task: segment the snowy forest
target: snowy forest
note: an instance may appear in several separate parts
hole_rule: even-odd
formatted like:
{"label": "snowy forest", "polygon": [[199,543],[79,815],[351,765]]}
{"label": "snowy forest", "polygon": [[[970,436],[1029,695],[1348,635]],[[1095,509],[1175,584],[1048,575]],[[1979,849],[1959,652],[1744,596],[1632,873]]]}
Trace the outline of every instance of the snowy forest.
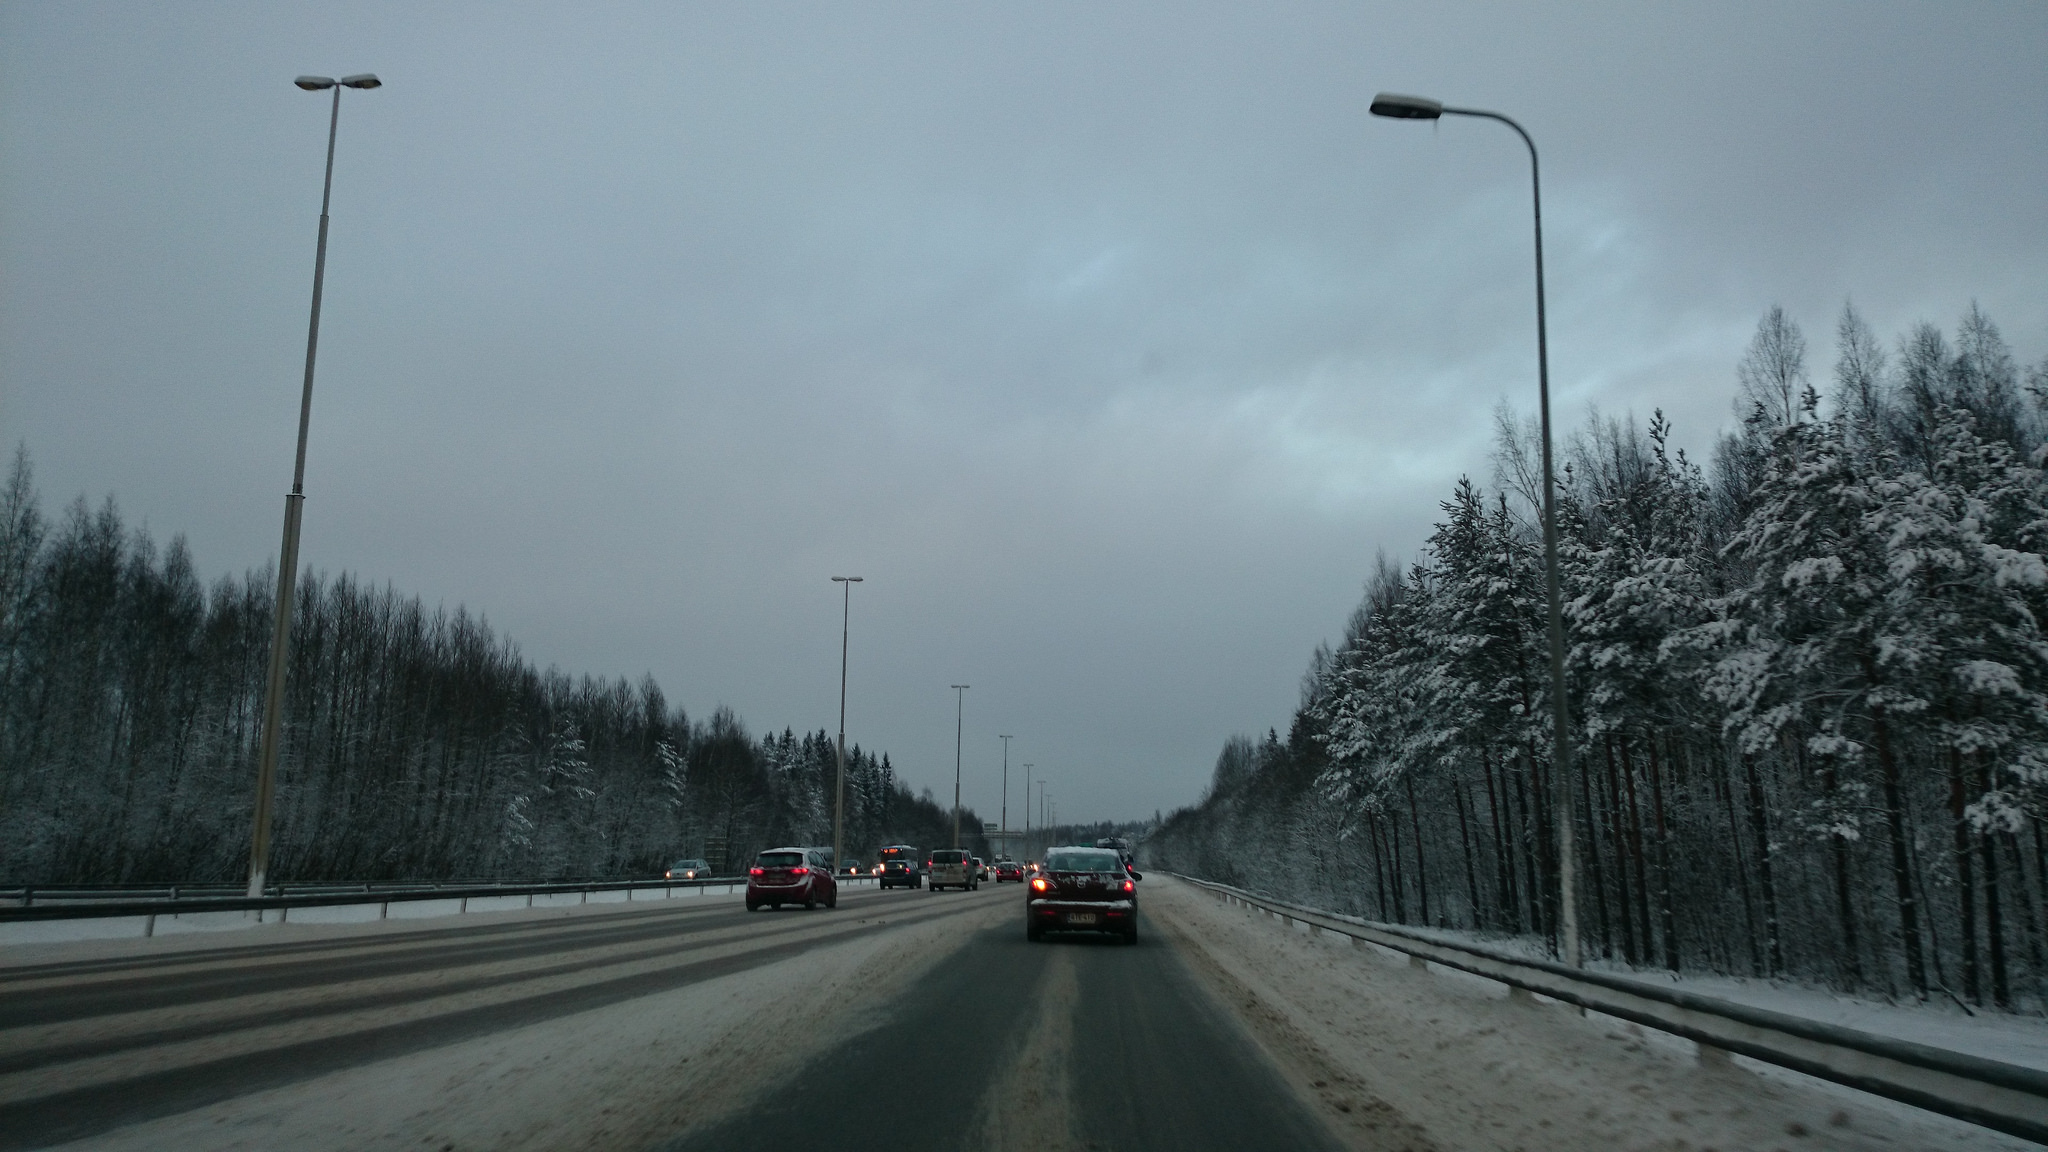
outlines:
{"label": "snowy forest", "polygon": [[[831,843],[834,742],[825,731],[754,738],[728,709],[694,722],[648,677],[636,683],[535,670],[512,643],[460,607],[451,614],[345,575],[331,579],[306,572],[297,592],[270,875],[282,881],[653,877],[673,858],[701,855],[731,865],[770,845]],[[236,881],[245,876],[276,577],[268,570],[203,583],[181,538],[160,550],[145,531],[126,529],[111,498],[95,511],[80,497],[52,524],[43,517],[26,449],[18,450],[0,498],[0,880],[20,884]],[[852,747],[847,762],[846,853],[869,860],[884,843],[948,844],[953,814],[897,781],[889,758]],[[984,851],[971,810],[961,817],[970,848]]]}
{"label": "snowy forest", "polygon": [[[1567,634],[1578,914],[1582,948],[1599,963],[1800,980],[1838,989],[2037,1012],[2048,1008],[2048,829],[2048,609],[2047,362],[2025,369],[1974,304],[1953,334],[1922,324],[1887,348],[1850,307],[1839,316],[1832,380],[1811,380],[1804,334],[1778,308],[1766,313],[1736,370],[1738,430],[1721,436],[1705,468],[1671,447],[1668,422],[1595,417],[1560,442],[1560,558]],[[1142,850],[1148,862],[1373,919],[1556,942],[1558,872],[1550,807],[1554,789],[1537,433],[1507,408],[1500,410],[1491,490],[1461,479],[1419,558],[1404,569],[1382,557],[1338,644],[1315,651],[1289,731],[1228,742],[1202,803],[1171,814]]]}

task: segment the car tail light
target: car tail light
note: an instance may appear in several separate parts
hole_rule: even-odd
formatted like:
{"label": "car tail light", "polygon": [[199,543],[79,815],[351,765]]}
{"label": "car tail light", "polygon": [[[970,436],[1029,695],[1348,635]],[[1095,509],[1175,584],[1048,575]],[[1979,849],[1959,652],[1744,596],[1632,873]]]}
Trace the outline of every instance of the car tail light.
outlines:
{"label": "car tail light", "polygon": [[810,870],[806,867],[799,866],[790,870],[792,875],[806,875]]}
{"label": "car tail light", "polygon": [[750,875],[757,877],[761,876],[765,874],[765,869],[758,867],[754,867],[750,869]]}
{"label": "car tail light", "polygon": [[1043,892],[1048,889],[1048,883],[1043,877],[1037,877],[1030,882],[1035,891]]}
{"label": "car tail light", "polygon": [[1135,892],[1135,885],[1133,881],[1126,879],[1122,885],[1122,890],[1127,893]]}

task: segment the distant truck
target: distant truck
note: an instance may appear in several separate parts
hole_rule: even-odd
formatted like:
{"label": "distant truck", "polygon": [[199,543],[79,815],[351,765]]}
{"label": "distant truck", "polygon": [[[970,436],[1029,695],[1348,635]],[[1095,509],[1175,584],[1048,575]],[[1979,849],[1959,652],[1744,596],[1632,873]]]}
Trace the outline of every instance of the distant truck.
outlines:
{"label": "distant truck", "polygon": [[1117,852],[1126,868],[1131,867],[1135,861],[1130,843],[1127,839],[1120,837],[1105,837],[1098,839],[1095,843],[1095,847],[1103,849],[1109,849]]}

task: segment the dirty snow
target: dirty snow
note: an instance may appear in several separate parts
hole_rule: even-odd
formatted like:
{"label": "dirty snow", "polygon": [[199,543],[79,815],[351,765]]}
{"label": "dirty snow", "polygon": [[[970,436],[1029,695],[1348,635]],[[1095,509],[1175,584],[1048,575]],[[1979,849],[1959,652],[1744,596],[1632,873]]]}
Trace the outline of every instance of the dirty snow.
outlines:
{"label": "dirty snow", "polygon": [[[356,1068],[103,1134],[65,1147],[103,1152],[159,1152],[164,1149],[265,1150],[449,1149],[574,1150],[649,1146],[744,1105],[756,1091],[781,1079],[822,1048],[871,1025],[873,1016],[997,909],[992,906],[825,946],[785,960],[624,1003]],[[893,910],[843,905],[839,913],[817,920],[821,934],[857,922],[888,922]]]}

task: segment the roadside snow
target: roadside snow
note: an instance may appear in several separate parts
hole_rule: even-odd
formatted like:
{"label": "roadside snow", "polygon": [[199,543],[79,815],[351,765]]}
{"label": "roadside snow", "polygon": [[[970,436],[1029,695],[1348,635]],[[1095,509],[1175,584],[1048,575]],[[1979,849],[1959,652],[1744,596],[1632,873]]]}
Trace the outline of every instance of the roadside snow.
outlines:
{"label": "roadside snow", "polygon": [[1784,983],[1728,977],[1666,977],[1634,971],[1601,969],[1613,975],[1894,1038],[2048,1071],[2048,1019],[1983,1011],[1969,1017],[1951,1003],[1932,1001],[1924,1005],[1890,1004]]}
{"label": "roadside snow", "polygon": [[1816,1080],[1743,1061],[1717,1067],[1700,1065],[1689,1042],[1547,1001],[1510,996],[1500,984],[1460,973],[1411,966],[1405,957],[1227,905],[1208,892],[1162,877],[1147,883],[1147,914],[1171,933],[1194,969],[1359,1149],[1934,1149],[2021,1149],[2032,1144]]}
{"label": "roadside snow", "polygon": [[[1937,998],[1926,1003],[1898,1003],[1853,996],[1783,981],[1674,974],[1590,959],[1586,968],[1606,975],[1649,985],[1675,989],[1893,1038],[2048,1071],[2048,1018],[1980,1010],[1970,1016],[1952,1001]],[[1400,931],[1436,941],[1536,959],[1548,958],[1539,943],[1525,937],[1510,938],[1459,930],[1403,926]],[[1337,919],[1368,923],[1353,917],[1324,913]]]}

